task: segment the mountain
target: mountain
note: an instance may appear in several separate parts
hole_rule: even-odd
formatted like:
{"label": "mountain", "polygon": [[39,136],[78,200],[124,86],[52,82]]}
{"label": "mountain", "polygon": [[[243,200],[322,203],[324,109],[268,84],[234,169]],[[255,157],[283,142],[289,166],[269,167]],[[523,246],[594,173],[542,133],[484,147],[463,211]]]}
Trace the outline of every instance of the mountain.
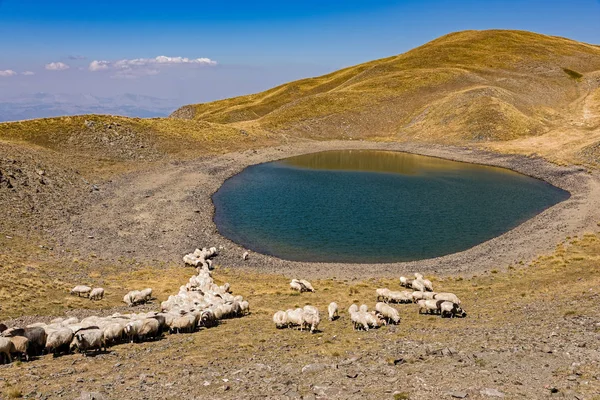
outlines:
{"label": "mountain", "polygon": [[[600,47],[568,39],[521,31],[488,30],[456,32],[439,38],[405,53],[343,69],[323,76],[294,81],[260,93],[201,104],[183,106],[166,118],[147,119],[101,116],[62,117],[0,124],[0,141],[27,143],[71,154],[86,155],[84,168],[92,158],[108,161],[191,157],[278,144],[295,140],[353,139],[387,141],[413,141],[440,144],[467,145],[500,152],[540,155],[552,161],[593,165],[600,164]],[[80,113],[85,109],[103,113],[142,115],[141,110],[167,112],[169,101],[140,96],[128,95],[107,99],[90,96],[75,98],[37,94],[31,101],[59,112]]]}
{"label": "mountain", "polygon": [[459,32],[446,35],[406,53],[354,66],[322,76],[288,83],[264,92],[220,101],[184,106],[171,114],[171,118],[201,120],[215,123],[244,126],[318,139],[335,138],[386,138],[390,140],[414,140],[457,143],[505,141],[540,136],[559,128],[572,128],[576,125],[588,130],[597,129],[600,122],[600,47],[563,38],[521,31],[488,30]]}
{"label": "mountain", "polygon": [[60,94],[34,93],[0,99],[0,122],[24,120],[25,119],[43,118],[67,115],[96,114],[107,114],[147,118],[168,116],[177,106],[176,100],[131,94],[127,94],[111,97],[94,96],[89,94]]}

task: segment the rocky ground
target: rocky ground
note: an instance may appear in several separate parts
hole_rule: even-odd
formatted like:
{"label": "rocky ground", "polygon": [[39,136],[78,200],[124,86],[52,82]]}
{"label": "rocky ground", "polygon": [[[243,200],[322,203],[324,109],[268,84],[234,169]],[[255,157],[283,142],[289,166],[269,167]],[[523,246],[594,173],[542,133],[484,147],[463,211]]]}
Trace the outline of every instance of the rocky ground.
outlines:
{"label": "rocky ground", "polygon": [[[89,195],[85,211],[71,217],[51,232],[59,249],[77,249],[86,254],[92,253],[101,258],[114,260],[124,256],[147,261],[179,261],[180,255],[195,249],[199,242],[227,248],[224,263],[230,266],[250,266],[263,272],[294,274],[299,268],[308,277],[352,277],[389,276],[416,269],[442,273],[465,273],[478,272],[530,260],[534,257],[552,250],[556,244],[566,237],[593,229],[600,220],[600,179],[597,172],[592,173],[580,168],[559,166],[534,157],[500,155],[475,149],[427,145],[349,141],[302,142],[291,145],[233,153],[186,162],[177,161],[151,169],[126,175],[101,185]],[[570,192],[572,198],[557,205],[501,236],[463,252],[425,261],[376,265],[366,269],[361,264],[309,263],[290,262],[258,254],[254,255],[248,263],[241,264],[243,248],[220,235],[213,221],[214,208],[211,197],[223,181],[249,165],[276,160],[303,153],[344,148],[398,150],[468,162],[479,163],[504,167],[547,181]]]}
{"label": "rocky ground", "polygon": [[[66,177],[78,177],[72,170],[46,166],[43,173],[18,166],[18,155],[0,165],[13,188],[2,187],[3,205],[20,204],[30,197],[37,211],[30,215],[14,208],[1,223],[0,248],[0,320],[10,325],[20,325],[61,315],[83,316],[127,311],[120,299],[128,290],[153,286],[157,299],[143,309],[158,309],[158,303],[177,291],[193,271],[181,266],[180,256],[200,245],[223,246],[214,275],[218,282],[231,282],[234,294],[241,294],[251,303],[251,314],[190,335],[169,335],[155,342],[118,345],[92,358],[75,355],[54,358],[48,355],[32,361],[0,366],[0,398],[151,398],[346,398],[439,399],[450,398],[600,399],[600,321],[598,310],[600,275],[600,240],[598,233],[600,190],[597,172],[558,166],[536,158],[500,155],[466,148],[366,142],[307,142],[154,166],[106,180],[70,184]],[[210,197],[223,181],[248,165],[312,151],[340,148],[373,148],[399,150],[506,167],[543,179],[572,192],[571,198],[500,237],[462,253],[416,263],[365,265],[292,263],[253,253],[246,264],[239,260],[243,249],[219,235],[212,221],[213,208]],[[375,305],[375,287],[398,289],[398,275],[419,270],[432,278],[437,290],[452,291],[461,297],[468,316],[462,320],[419,315],[415,305],[398,305],[402,323],[367,332],[353,331],[346,310],[351,303]],[[331,300],[340,303],[341,319],[322,322],[318,334],[276,329],[270,319],[275,311],[313,303],[324,313]],[[107,288],[106,299],[96,303],[67,295],[69,287],[82,283]],[[299,295],[288,290],[290,276],[310,277],[318,292]],[[45,222],[35,229],[13,222],[36,217]],[[48,190],[49,203],[35,195]]]}

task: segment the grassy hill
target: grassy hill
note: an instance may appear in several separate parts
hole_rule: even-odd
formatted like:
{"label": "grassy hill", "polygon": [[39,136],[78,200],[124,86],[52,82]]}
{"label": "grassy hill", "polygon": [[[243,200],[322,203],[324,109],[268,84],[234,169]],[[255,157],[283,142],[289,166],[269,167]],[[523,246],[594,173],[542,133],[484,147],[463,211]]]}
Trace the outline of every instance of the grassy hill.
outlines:
{"label": "grassy hill", "polygon": [[182,107],[170,116],[175,119],[201,120],[222,124],[242,126],[314,138],[355,138],[384,137],[394,140],[423,140],[439,142],[465,142],[502,141],[541,135],[570,120],[580,110],[572,110],[572,105],[599,85],[600,61],[600,47],[562,38],[542,35],[529,32],[489,30],[485,31],[468,31],[449,34],[406,53],[340,70],[324,76],[291,82],[261,93],[213,102]]}
{"label": "grassy hill", "polygon": [[567,39],[519,31],[488,30],[451,33],[403,54],[350,67],[323,76],[291,82],[260,93],[207,103],[184,106],[167,118],[143,119],[92,115],[54,118],[0,124],[0,145],[31,146],[55,154],[83,157],[80,169],[96,170],[100,167],[129,166],[167,158],[179,159],[268,145],[296,139],[362,139],[467,144],[490,147],[500,151],[531,153],[532,149],[552,160],[558,147],[563,153],[560,159],[570,162],[597,163],[600,155],[600,47]]}

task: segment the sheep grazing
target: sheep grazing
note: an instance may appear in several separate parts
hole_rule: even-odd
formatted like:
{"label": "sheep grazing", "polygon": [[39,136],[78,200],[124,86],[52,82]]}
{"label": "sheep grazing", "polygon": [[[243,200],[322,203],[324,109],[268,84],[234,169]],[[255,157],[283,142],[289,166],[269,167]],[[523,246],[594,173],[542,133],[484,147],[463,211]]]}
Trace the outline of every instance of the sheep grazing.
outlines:
{"label": "sheep grazing", "polygon": [[433,292],[433,286],[431,281],[426,279],[420,279],[419,282],[422,283],[426,290],[427,291],[429,292]]}
{"label": "sheep grazing", "polygon": [[83,285],[79,285],[70,290],[70,294],[72,295],[76,295],[79,297],[83,295],[87,297],[89,297],[90,293],[92,290],[92,288],[88,286]]}
{"label": "sheep grazing", "polygon": [[185,255],[183,258],[184,263],[195,267],[210,270],[213,262],[210,262],[210,258],[214,257],[219,254],[215,246],[209,249],[203,248],[203,250],[197,249],[192,253]]}
{"label": "sheep grazing", "polygon": [[123,339],[124,333],[124,326],[120,322],[116,322],[108,325],[104,327],[103,333],[104,337],[104,341],[106,345],[112,345],[120,343]]}
{"label": "sheep grazing", "polygon": [[385,319],[387,323],[391,323],[398,324],[400,320],[399,312],[394,308],[383,302],[378,302],[375,308],[378,313]]}
{"label": "sheep grazing", "polygon": [[141,291],[134,290],[129,292],[124,296],[123,301],[129,306],[134,306],[140,304],[145,303],[151,300],[152,296],[152,288],[148,288]]}
{"label": "sheep grazing", "polygon": [[368,306],[366,304],[362,304],[359,308],[359,311],[362,312],[368,312]]}
{"label": "sheep grazing", "polygon": [[301,331],[303,329],[303,325],[304,321],[303,316],[303,310],[302,308],[298,308],[296,309],[290,309],[286,310],[286,318],[287,326],[290,327],[295,326],[299,326]]}
{"label": "sheep grazing", "polygon": [[433,298],[436,300],[443,300],[452,302],[458,305],[462,304],[460,300],[455,294],[451,293],[436,293]]}
{"label": "sheep grazing", "polygon": [[0,360],[3,363],[10,363],[12,362],[12,358],[11,354],[15,353],[15,347],[13,343],[10,338],[2,337],[0,337],[0,356],[3,356]]}
{"label": "sheep grazing", "polygon": [[303,321],[302,323],[302,327],[309,329],[311,333],[314,333],[317,329],[320,322],[320,317],[318,309],[315,307],[307,305],[303,308],[302,317]]}
{"label": "sheep grazing", "polygon": [[427,314],[439,314],[440,312],[440,306],[442,302],[443,301],[431,300],[419,300],[417,303],[419,307],[419,314],[421,314],[423,310]]}
{"label": "sheep grazing", "polygon": [[142,324],[137,333],[138,339],[143,341],[149,339],[155,339],[160,336],[161,333],[160,324],[158,320],[154,318],[147,318],[142,320]]}
{"label": "sheep grazing", "polygon": [[412,289],[416,290],[414,291],[419,291],[423,292],[426,291],[426,288],[423,282],[419,280],[412,280],[411,285]]}
{"label": "sheep grazing", "polygon": [[390,290],[386,288],[378,288],[377,290],[376,288],[377,300],[378,301],[383,301],[387,302],[389,298],[389,296]]}
{"label": "sheep grazing", "polygon": [[287,327],[288,323],[287,322],[287,315],[285,311],[277,311],[273,316],[273,321],[275,324],[277,329],[281,329]]}
{"label": "sheep grazing", "polygon": [[24,357],[28,362],[29,358],[29,341],[26,337],[20,336],[15,336],[10,338],[10,340],[13,344],[14,348],[14,352],[18,357],[21,361]]}
{"label": "sheep grazing", "polygon": [[129,306],[133,306],[137,304],[136,300],[140,299],[140,291],[135,290],[129,292],[124,296],[123,301]]}
{"label": "sheep grazing", "polygon": [[27,327],[25,328],[11,328],[6,330],[2,332],[2,336],[9,337],[25,337],[28,341],[28,357],[38,356],[42,354],[47,340],[47,335],[44,329],[40,327]]}
{"label": "sheep grazing", "polygon": [[331,302],[328,307],[329,320],[332,321],[333,321],[338,318],[339,318],[338,306],[337,303],[333,302]]}
{"label": "sheep grazing", "polygon": [[104,293],[104,289],[102,288],[95,288],[93,289],[92,289],[89,296],[90,300],[99,300],[103,299]]}
{"label": "sheep grazing", "polygon": [[250,309],[249,302],[245,300],[242,300],[244,301],[239,302],[241,310],[241,313],[242,315],[246,315],[250,313]]}
{"label": "sheep grazing", "polygon": [[291,289],[299,292],[303,292],[303,286],[298,280],[294,279],[292,279],[292,280],[290,283],[290,287]]}
{"label": "sheep grazing", "polygon": [[388,294],[387,302],[390,303],[410,303],[413,301],[413,297],[411,292],[405,291],[400,292],[394,291],[390,291]]}
{"label": "sheep grazing", "polygon": [[58,354],[64,353],[68,353],[74,334],[72,330],[68,328],[60,328],[60,329],[53,331],[49,333],[45,347],[46,353],[52,353],[56,356]]}
{"label": "sheep grazing", "polygon": [[348,312],[350,314],[352,314],[354,312],[358,312],[358,310],[359,310],[357,305],[355,304],[353,304],[349,307]]}
{"label": "sheep grazing", "polygon": [[290,283],[290,287],[294,290],[302,293],[303,292],[313,292],[315,291],[312,285],[308,281],[304,280],[293,279]]}
{"label": "sheep grazing", "polygon": [[151,288],[147,288],[140,291],[141,298],[142,297],[144,300],[144,302],[147,302],[151,300],[152,298],[152,294],[153,290]]}
{"label": "sheep grazing", "polygon": [[306,280],[302,279],[301,278],[300,282],[306,289],[305,291],[315,292],[315,290],[311,284],[311,283]]}
{"label": "sheep grazing", "polygon": [[432,300],[436,294],[435,292],[428,292],[416,291],[412,293],[412,297],[414,302],[417,303],[418,300]]}
{"label": "sheep grazing", "polygon": [[356,330],[362,329],[368,331],[370,326],[367,317],[370,314],[358,311],[354,311],[350,313],[351,319],[351,321],[353,325],[353,329]]}
{"label": "sheep grazing", "polygon": [[175,317],[172,322],[169,328],[170,328],[171,333],[192,333],[196,329],[196,325],[197,321],[195,316],[192,314],[189,314],[178,317]]}
{"label": "sheep grazing", "polygon": [[403,276],[401,276],[400,279],[400,285],[404,287],[411,288],[412,288],[413,279],[409,279]]}
{"label": "sheep grazing", "polygon": [[249,257],[249,252],[247,251],[245,251],[242,256],[242,260],[245,261],[247,261]]}
{"label": "sheep grazing", "polygon": [[441,317],[448,317],[452,318],[457,317],[462,317],[460,318],[466,317],[466,313],[459,305],[454,303],[450,301],[443,301],[440,305],[440,311]]}
{"label": "sheep grazing", "polygon": [[99,352],[106,349],[103,331],[100,329],[85,329],[77,332],[74,336],[70,345],[70,350],[72,351],[76,349],[81,353],[87,356],[88,352],[93,350]]}

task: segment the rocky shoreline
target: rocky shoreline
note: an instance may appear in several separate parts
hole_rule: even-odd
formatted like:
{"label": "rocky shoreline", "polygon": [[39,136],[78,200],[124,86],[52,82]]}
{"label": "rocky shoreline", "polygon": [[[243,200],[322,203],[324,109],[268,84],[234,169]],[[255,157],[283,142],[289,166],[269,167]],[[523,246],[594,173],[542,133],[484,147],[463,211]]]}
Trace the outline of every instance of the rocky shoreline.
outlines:
{"label": "rocky shoreline", "polygon": [[[302,270],[302,275],[309,278],[340,277],[355,279],[377,276],[394,276],[416,270],[442,275],[479,273],[489,269],[527,262],[540,255],[551,251],[567,237],[595,231],[600,220],[600,180],[597,173],[574,166],[558,166],[540,158],[500,154],[473,148],[423,144],[355,141],[302,141],[288,145],[244,151],[182,162],[178,161],[148,170],[123,176],[102,186],[100,191],[91,195],[81,213],[53,232],[60,246],[79,249],[81,253],[90,252],[110,261],[126,255],[139,260],[158,260],[166,262],[180,262],[173,254],[181,254],[200,246],[221,246],[225,249],[219,262],[228,267],[250,267],[264,273],[280,273],[292,277]],[[465,251],[437,258],[411,262],[380,264],[359,264],[294,262],[252,252],[248,261],[242,261],[241,256],[245,249],[220,235],[213,221],[214,207],[211,198],[225,180],[251,165],[268,162],[306,153],[341,149],[363,149],[401,151],[457,161],[502,167],[542,180],[571,193],[570,198],[548,209],[510,231]]]}

